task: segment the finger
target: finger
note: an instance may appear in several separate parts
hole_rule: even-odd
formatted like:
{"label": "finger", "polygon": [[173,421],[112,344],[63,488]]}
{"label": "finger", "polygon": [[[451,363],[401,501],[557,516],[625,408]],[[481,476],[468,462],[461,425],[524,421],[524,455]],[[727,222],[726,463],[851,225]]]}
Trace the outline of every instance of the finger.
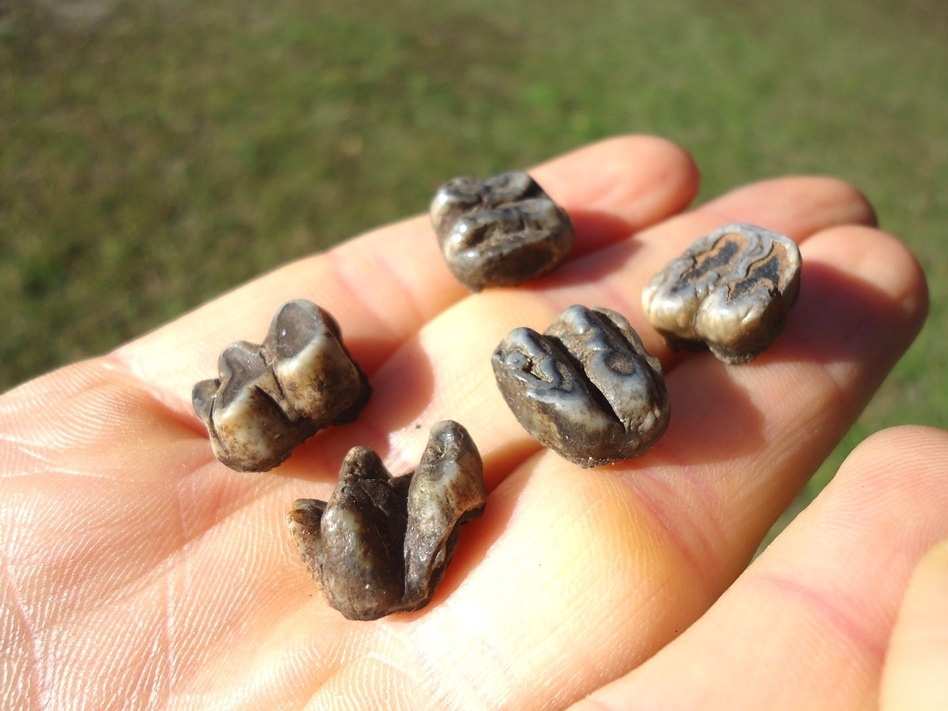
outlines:
{"label": "finger", "polygon": [[[262,339],[278,305],[295,298],[310,299],[329,311],[340,323],[347,346],[365,371],[371,374],[399,345],[434,316],[469,293],[454,280],[444,263],[427,217],[416,217],[351,240],[328,252],[298,261],[268,274],[200,308],[169,325],[118,350],[116,355],[135,373],[159,390],[176,406],[189,409],[191,388],[196,380],[213,376],[218,353],[232,341]],[[681,148],[661,139],[649,137],[623,137],[594,144],[553,160],[531,171],[548,192],[575,217],[577,230],[576,255],[593,250],[667,217],[687,205],[697,189],[697,172],[689,156]]]}
{"label": "finger", "polygon": [[644,709],[850,709],[875,708],[881,667],[889,634],[912,569],[925,550],[948,533],[944,512],[948,502],[948,484],[944,476],[944,463],[948,458],[948,435],[940,430],[907,426],[872,437],[853,452],[829,486],[763,554],[698,622],[637,670],[592,694],[587,702],[576,705],[575,710]]}
{"label": "finger", "polygon": [[[467,426],[478,443],[485,443],[489,474],[500,475],[540,447],[519,427],[497,391],[490,365],[490,352],[513,327],[529,326],[541,332],[561,309],[574,303],[613,308],[629,318],[651,353],[659,354],[669,371],[677,360],[645,319],[639,302],[642,286],[672,258],[709,229],[716,215],[753,222],[791,234],[804,243],[815,229],[832,228],[841,219],[874,219],[862,196],[844,184],[824,179],[805,178],[768,181],[730,193],[701,208],[580,259],[548,279],[537,290],[504,290],[489,292],[458,304],[437,318],[387,364],[375,380],[376,396],[363,417],[378,435],[375,446],[385,446],[384,433],[393,433],[388,439],[395,458],[422,447],[425,433],[432,422],[449,416]],[[791,314],[790,323],[807,324],[811,312],[821,313],[820,301],[838,296],[816,293],[825,279],[825,272],[804,268],[801,302]],[[742,373],[742,369],[725,368],[705,353],[694,360],[726,389],[728,373]],[[815,342],[834,335],[830,326],[825,334],[798,329],[796,338]],[[672,399],[672,427],[688,411]],[[898,265],[907,265],[905,251],[896,245]],[[818,259],[833,259],[841,255],[829,254]],[[857,311],[870,305],[853,304]],[[690,404],[691,397],[684,392],[683,399]],[[791,341],[785,335],[778,343]],[[760,371],[756,363],[749,370]]]}
{"label": "finger", "polygon": [[948,708],[948,686],[945,676],[948,665],[948,540],[944,540],[927,552],[913,572],[892,633],[883,668],[880,707],[883,711],[934,711]]}
{"label": "finger", "polygon": [[728,367],[707,354],[681,362],[669,379],[671,402],[684,403],[658,451],[671,478],[677,464],[699,464],[696,479],[687,479],[674,489],[677,498],[685,494],[694,507],[704,508],[707,519],[693,521],[697,530],[715,538],[699,542],[720,554],[709,564],[728,581],[741,570],[768,529],[848,429],[920,330],[928,309],[923,271],[902,244],[887,234],[863,227],[833,228],[814,234],[801,245],[804,264],[800,298],[784,333],[767,353],[748,367]]}
{"label": "finger", "polygon": [[790,177],[759,182],[738,188],[689,212],[674,217],[572,264],[546,279],[549,302],[558,310],[573,303],[604,303],[605,299],[626,316],[645,339],[650,352],[660,355],[664,362],[676,362],[680,357],[669,351],[664,341],[647,322],[640,304],[642,291],[648,281],[672,259],[680,255],[693,241],[726,223],[743,222],[760,225],[785,234],[802,243],[819,231],[842,225],[875,226],[875,212],[863,195],[847,184],[831,178],[813,177]]}
{"label": "finger", "polygon": [[[530,708],[527,679],[549,678],[554,698],[571,698],[637,665],[693,622],[740,572],[769,525],[839,437],[917,331],[925,313],[924,283],[914,260],[894,238],[868,228],[829,226],[803,240],[806,281],[790,327],[759,363],[731,368],[706,355],[693,356],[670,370],[668,377],[673,413],[669,432],[644,458],[583,472],[530,440],[507,411],[492,382],[483,332],[528,313],[541,322],[557,310],[555,289],[470,299],[438,318],[376,375],[377,397],[366,416],[382,438],[392,422],[385,418],[400,407],[408,408],[399,435],[407,441],[419,435],[415,426],[457,411],[485,454],[485,473],[493,490],[485,517],[472,530],[425,620],[441,620],[439,629],[475,617],[476,629],[465,628],[465,645],[450,652],[437,645],[432,627],[416,646],[435,645],[444,668],[467,668],[470,650],[490,650],[512,707]],[[815,181],[812,201],[798,204],[812,222],[812,210],[825,198],[827,183]],[[412,448],[393,440],[388,462]],[[634,279],[639,267],[633,258],[620,266]],[[766,201],[756,201],[756,217],[766,217]],[[606,307],[614,305],[616,296],[602,292]],[[443,326],[451,315],[462,329]],[[608,657],[601,666],[581,662]],[[448,621],[441,617],[441,609],[454,612]]]}

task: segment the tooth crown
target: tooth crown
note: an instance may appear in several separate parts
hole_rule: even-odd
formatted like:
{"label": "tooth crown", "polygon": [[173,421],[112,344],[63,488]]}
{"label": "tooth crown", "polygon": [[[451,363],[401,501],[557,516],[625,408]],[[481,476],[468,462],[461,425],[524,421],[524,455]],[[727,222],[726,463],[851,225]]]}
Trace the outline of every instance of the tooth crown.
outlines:
{"label": "tooth crown", "polygon": [[264,342],[258,345],[242,341],[233,344],[222,352],[219,361],[220,378],[198,382],[193,388],[192,399],[195,410],[207,427],[215,454],[224,464],[238,471],[265,471],[279,465],[303,441],[325,427],[352,421],[367,401],[371,390],[367,380],[342,343],[339,327],[327,312],[309,301],[297,300],[284,304],[274,319]]}
{"label": "tooth crown", "polygon": [[675,349],[692,349],[706,346],[722,361],[733,364],[743,363],[754,359],[772,343],[782,331],[789,311],[799,292],[801,257],[797,245],[787,237],[752,225],[738,223],[727,225],[700,239],[649,282],[643,291],[642,305],[650,322]]}
{"label": "tooth crown", "polygon": [[492,363],[498,387],[517,419],[532,436],[564,457],[584,467],[596,466],[644,454],[665,431],[670,415],[667,393],[659,361],[646,352],[638,336],[624,317],[611,310],[572,306],[564,311],[542,335],[528,328],[514,329],[493,352]]}
{"label": "tooth crown", "polygon": [[409,475],[392,477],[375,451],[365,447],[354,447],[344,460],[337,486],[328,502],[300,498],[286,517],[290,532],[306,565],[323,590],[330,604],[349,619],[370,620],[397,612],[416,610],[429,602],[455,550],[461,525],[482,514],[487,497],[480,454],[467,431],[455,421],[443,421],[434,426],[417,470]]}
{"label": "tooth crown", "polygon": [[574,230],[568,214],[552,200],[530,176],[522,172],[509,172],[482,181],[466,177],[452,179],[438,190],[431,204],[430,215],[446,262],[457,279],[475,292],[487,287],[517,285],[553,270],[563,261],[573,244]]}

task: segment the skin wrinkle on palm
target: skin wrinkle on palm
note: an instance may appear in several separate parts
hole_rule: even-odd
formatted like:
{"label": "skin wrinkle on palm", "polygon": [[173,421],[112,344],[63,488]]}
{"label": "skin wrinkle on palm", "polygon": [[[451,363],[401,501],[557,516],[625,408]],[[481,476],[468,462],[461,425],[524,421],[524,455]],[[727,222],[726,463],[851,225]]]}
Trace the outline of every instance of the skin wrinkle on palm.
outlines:
{"label": "skin wrinkle on palm", "polygon": [[[110,480],[72,479],[69,491],[47,469],[65,464],[60,448],[45,449],[46,461],[19,459],[33,488],[18,507],[18,522],[32,515],[30,537],[19,536],[8,568],[43,644],[53,623],[59,650],[86,649],[95,639],[115,661],[106,674],[70,656],[47,687],[54,703],[70,688],[97,699],[120,691],[123,678],[150,679],[141,666],[152,652],[149,635],[128,632],[165,627],[161,596],[172,590],[178,628],[169,631],[177,665],[157,694],[163,699],[210,698],[264,707],[318,705],[341,693],[356,706],[384,689],[432,708],[490,703],[525,709],[577,699],[642,663],[700,616],[740,572],[766,528],[851,421],[917,331],[923,316],[921,277],[902,246],[884,234],[858,226],[873,220],[864,200],[851,188],[830,179],[781,179],[740,188],[695,211],[673,217],[693,196],[697,177],[684,154],[654,139],[626,139],[600,144],[548,164],[540,181],[578,219],[576,253],[557,272],[528,289],[466,297],[445,268],[427,264],[431,280],[414,280],[412,262],[438,253],[424,220],[407,221],[340,248],[332,259],[314,257],[259,280],[120,350],[118,358],[75,366],[6,396],[0,418],[15,438],[53,437],[34,405],[53,396],[74,428],[54,436],[70,438],[69,465],[97,461]],[[755,363],[735,374],[709,356],[673,356],[636,312],[629,319],[666,368],[670,399],[691,404],[645,458],[580,475],[554,454],[542,454],[505,411],[479,347],[488,351],[510,328],[525,323],[541,327],[569,304],[635,299],[648,275],[698,235],[734,219],[768,225],[798,240],[808,264],[800,299],[781,339]],[[324,604],[274,528],[303,482],[316,496],[329,490],[327,463],[353,440],[378,440],[387,466],[418,458],[421,425],[449,413],[466,425],[482,450],[492,502],[468,531],[436,596],[425,611],[355,629]],[[186,402],[189,388],[235,331],[265,326],[277,304],[302,294],[336,315],[356,360],[365,366],[377,393],[357,423],[316,436],[263,482],[230,471],[213,461]],[[359,300],[341,291],[332,273],[350,255],[384,245],[391,263],[403,265],[418,309],[406,313],[404,292],[376,270],[365,272],[372,297]],[[141,591],[92,625],[69,601],[114,600],[118,589]],[[103,508],[149,528],[148,539],[130,551],[126,528],[93,527]],[[915,514],[933,519],[938,499],[919,497]],[[22,577],[26,561],[44,561],[49,575]],[[601,163],[606,155],[628,168],[604,177]],[[69,525],[69,553],[47,543],[61,533]],[[182,531],[187,532],[186,571],[171,565],[181,554]],[[704,418],[718,402],[729,405],[729,418]],[[617,197],[616,182],[640,197],[630,204]],[[62,600],[51,623],[41,599]],[[586,191],[608,193],[616,202],[595,204]],[[852,329],[836,338],[833,319],[845,319]],[[377,335],[378,318],[389,318],[396,329]],[[399,247],[418,243],[418,250],[403,260]],[[589,580],[609,581],[590,597]],[[869,674],[857,680],[862,689],[876,682]],[[139,450],[115,448],[114,443],[139,443]],[[73,586],[64,598],[61,573]],[[134,613],[135,626],[116,626]],[[838,259],[853,250],[861,260]],[[5,478],[6,493],[19,483]]]}

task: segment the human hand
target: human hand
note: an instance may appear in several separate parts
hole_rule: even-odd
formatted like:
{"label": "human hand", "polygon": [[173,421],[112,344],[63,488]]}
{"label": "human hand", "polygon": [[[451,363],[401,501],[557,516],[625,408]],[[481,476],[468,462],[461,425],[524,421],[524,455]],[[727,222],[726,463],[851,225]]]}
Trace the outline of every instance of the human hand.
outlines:
{"label": "human hand", "polygon": [[577,704],[573,711],[721,709],[879,709],[883,711],[923,711],[948,708],[948,540],[933,548],[922,560],[900,605],[915,562],[946,530],[948,433],[933,428],[901,427],[879,432],[856,448],[821,495],[804,511],[693,626],[638,668]]}
{"label": "human hand", "polygon": [[[745,568],[765,532],[850,425],[921,326],[926,308],[923,274],[900,242],[874,229],[872,208],[849,186],[825,178],[785,178],[743,187],[686,213],[699,178],[684,152],[656,138],[603,141],[530,171],[576,222],[577,246],[556,273],[526,286],[471,295],[449,276],[425,217],[406,220],[269,274],[102,358],[77,364],[15,389],[0,401],[0,534],[3,546],[4,707],[225,708],[560,708],[619,677],[653,679],[653,699],[664,699],[650,669],[665,670],[664,693],[711,703],[700,691],[728,681],[730,708],[741,707],[741,688],[754,674],[768,683],[769,702],[753,708],[858,708],[877,693],[881,653],[912,565],[933,541],[948,535],[948,481],[870,477],[883,493],[862,491],[858,473],[835,506],[816,504],[806,548],[788,533],[705,615]],[[284,515],[297,497],[328,498],[345,452],[356,443],[375,447],[395,474],[415,467],[432,423],[447,417],[464,424],[482,452],[490,495],[484,517],[467,525],[445,578],[428,608],[369,623],[350,622],[328,607],[299,561],[284,527]],[[574,303],[613,308],[628,317],[665,369],[673,417],[667,434],[642,458],[584,472],[538,445],[517,425],[494,384],[489,354],[507,331],[522,324],[542,330],[561,309]],[[192,384],[213,375],[218,353],[233,340],[262,338],[277,307],[293,297],[310,299],[334,314],[353,357],[371,378],[374,394],[355,424],[320,432],[274,472],[247,475],[217,463],[189,401]],[[672,354],[645,321],[637,300],[645,282],[696,238],[732,220],[756,223],[798,239],[804,259],[801,294],[783,335],[750,365],[727,367],[708,354]],[[791,662],[804,670],[781,689],[766,670]],[[855,611],[838,624],[823,582]],[[662,661],[695,636],[700,644],[678,667]],[[776,652],[769,638],[753,645],[754,632],[790,633]],[[768,600],[789,608],[812,627],[769,612]],[[744,590],[760,607],[720,605]],[[919,453],[910,447],[893,456],[909,472]],[[722,618],[725,623],[723,639],[700,631]]]}

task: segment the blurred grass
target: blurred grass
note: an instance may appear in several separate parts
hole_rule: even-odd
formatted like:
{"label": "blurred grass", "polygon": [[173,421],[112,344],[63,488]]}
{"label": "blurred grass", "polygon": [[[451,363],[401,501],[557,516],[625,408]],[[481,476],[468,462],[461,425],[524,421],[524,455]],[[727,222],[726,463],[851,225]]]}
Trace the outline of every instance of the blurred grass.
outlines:
{"label": "blurred grass", "polygon": [[853,430],[810,485],[816,491],[857,441],[883,426],[906,422],[947,425],[948,297],[948,129],[948,5],[940,0],[801,0],[796,3],[689,0],[512,3],[504,0],[398,1],[285,0],[188,3],[181,0],[0,0],[0,391],[65,362],[102,352],[257,274],[382,222],[424,210],[432,190],[447,177],[522,167],[603,136],[629,132],[658,133],[691,149],[704,173],[702,198],[753,179],[784,173],[829,173],[848,179],[864,190],[878,209],[883,226],[904,238],[922,261],[930,281],[932,308],[926,329]]}

